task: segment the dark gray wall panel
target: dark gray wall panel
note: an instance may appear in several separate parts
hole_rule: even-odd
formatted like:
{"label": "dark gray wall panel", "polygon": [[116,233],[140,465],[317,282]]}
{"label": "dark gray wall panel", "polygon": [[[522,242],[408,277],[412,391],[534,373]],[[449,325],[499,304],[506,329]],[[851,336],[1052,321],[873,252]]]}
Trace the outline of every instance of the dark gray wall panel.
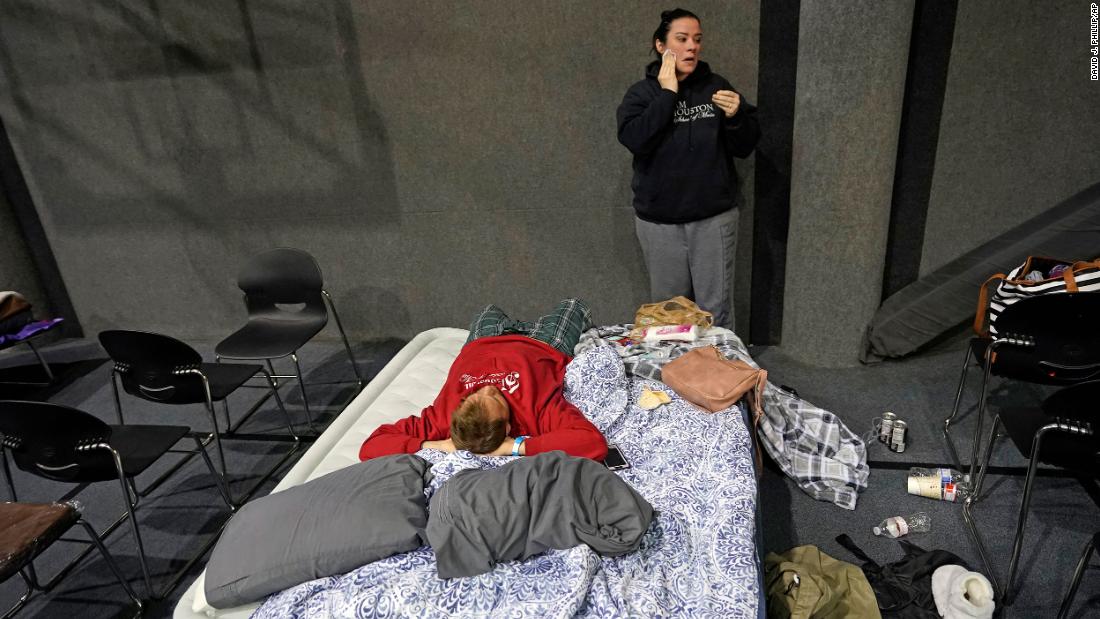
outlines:
{"label": "dark gray wall panel", "polygon": [[950,58],[957,0],[916,0],[908,62],[905,97],[902,113],[892,201],[892,208],[883,279],[883,300],[918,279],[929,198],[935,166],[936,149],[939,139],[939,126]]}
{"label": "dark gray wall panel", "polygon": [[924,243],[920,274],[926,275],[977,246],[1094,184],[1100,177],[1100,159],[1097,155],[1100,126],[1095,120],[1100,97],[1096,82],[1088,80],[1088,3],[1033,3],[1020,0],[1001,2],[978,0],[959,3]]}
{"label": "dark gray wall panel", "polygon": [[17,291],[24,295],[35,307],[35,315],[42,315],[48,306],[46,296],[43,290],[31,256],[23,238],[22,231],[11,209],[2,192],[0,192],[0,289]]}
{"label": "dark gray wall panel", "polygon": [[55,258],[35,207],[2,118],[0,118],[0,286],[22,293],[33,306],[33,315],[38,318],[63,317],[65,321],[52,335],[81,337],[83,332]]}
{"label": "dark gray wall panel", "polygon": [[760,30],[760,108],[761,138],[756,150],[755,163],[752,285],[750,341],[757,344],[778,344],[782,333],[783,300],[790,207],[792,140],[795,110],[800,0],[770,0],[762,3]]}
{"label": "dark gray wall panel", "polygon": [[[589,299],[603,322],[627,321],[648,295],[630,215],[630,155],[615,139],[614,111],[627,87],[641,76],[660,9],[631,3],[481,2],[416,4],[338,0],[323,2],[87,2],[0,0],[0,110],[76,308],[90,333],[108,326],[156,329],[187,337],[221,337],[244,312],[232,281],[246,256],[278,244],[302,247],[318,256],[349,329],[358,336],[409,335],[426,327],[465,324],[472,312],[489,301],[528,315],[571,293]],[[703,57],[755,101],[759,10],[754,1],[711,2],[691,7],[702,17],[706,41]],[[746,303],[750,225],[743,227],[738,299]],[[751,159],[738,168],[742,179],[753,179]],[[752,184],[742,191],[751,210]]]}
{"label": "dark gray wall panel", "polygon": [[802,3],[799,24],[798,70],[791,177],[791,202],[785,284],[782,347],[798,358],[814,364],[839,366],[857,364],[862,331],[879,304],[897,144],[914,1],[885,3],[867,0],[842,3]]}

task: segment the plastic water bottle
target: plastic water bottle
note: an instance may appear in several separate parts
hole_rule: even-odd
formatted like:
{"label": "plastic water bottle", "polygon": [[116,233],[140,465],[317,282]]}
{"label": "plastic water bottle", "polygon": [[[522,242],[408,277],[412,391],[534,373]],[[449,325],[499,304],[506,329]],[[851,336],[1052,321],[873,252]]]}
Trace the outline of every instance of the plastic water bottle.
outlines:
{"label": "plastic water bottle", "polygon": [[909,472],[908,483],[908,494],[952,502],[964,501],[970,494],[970,482],[969,475],[965,475],[958,470],[945,468],[936,468],[932,469],[916,467],[912,467]]}
{"label": "plastic water bottle", "polygon": [[929,515],[924,512],[919,512],[906,516],[898,516],[887,518],[881,522],[878,526],[873,527],[873,533],[877,536],[886,536],[892,538],[898,538],[914,532],[926,532],[930,531],[931,525],[931,520]]}

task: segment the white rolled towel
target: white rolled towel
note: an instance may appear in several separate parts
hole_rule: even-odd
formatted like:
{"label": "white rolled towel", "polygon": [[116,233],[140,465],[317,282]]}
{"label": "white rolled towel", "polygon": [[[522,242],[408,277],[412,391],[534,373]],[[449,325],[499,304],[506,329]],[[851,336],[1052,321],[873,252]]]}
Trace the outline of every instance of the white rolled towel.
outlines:
{"label": "white rolled towel", "polygon": [[936,569],[932,576],[932,590],[936,606],[940,616],[946,619],[991,619],[995,607],[993,587],[985,576],[977,572],[969,571],[960,565],[946,565]]}

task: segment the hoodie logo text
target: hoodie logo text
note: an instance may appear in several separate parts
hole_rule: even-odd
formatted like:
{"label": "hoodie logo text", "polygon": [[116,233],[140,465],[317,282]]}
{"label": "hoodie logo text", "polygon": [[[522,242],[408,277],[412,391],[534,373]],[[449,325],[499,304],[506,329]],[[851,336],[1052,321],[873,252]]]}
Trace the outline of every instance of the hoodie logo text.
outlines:
{"label": "hoodie logo text", "polygon": [[462,384],[463,391],[474,390],[487,385],[494,385],[504,393],[514,394],[520,386],[520,374],[516,371],[510,372],[497,372],[485,374],[476,377],[468,374],[463,374],[459,379]]}
{"label": "hoodie logo text", "polygon": [[694,121],[700,119],[712,118],[716,116],[714,103],[709,103],[703,104],[688,108],[685,101],[679,101],[675,110],[673,121],[675,123],[681,123]]}

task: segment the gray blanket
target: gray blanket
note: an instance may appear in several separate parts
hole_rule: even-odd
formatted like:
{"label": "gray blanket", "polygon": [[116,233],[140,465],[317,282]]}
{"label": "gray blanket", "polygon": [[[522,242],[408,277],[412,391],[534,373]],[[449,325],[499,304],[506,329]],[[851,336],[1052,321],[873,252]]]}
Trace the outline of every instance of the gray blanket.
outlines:
{"label": "gray blanket", "polygon": [[636,549],[653,518],[653,509],[647,501],[617,475],[595,461],[569,456],[559,450],[515,461],[497,469],[464,471],[457,474],[440,488],[431,499],[426,533],[429,542],[436,553],[438,576],[444,578],[479,575],[491,571],[496,563],[527,558],[551,548],[568,549],[583,543],[603,555],[618,556]]}

